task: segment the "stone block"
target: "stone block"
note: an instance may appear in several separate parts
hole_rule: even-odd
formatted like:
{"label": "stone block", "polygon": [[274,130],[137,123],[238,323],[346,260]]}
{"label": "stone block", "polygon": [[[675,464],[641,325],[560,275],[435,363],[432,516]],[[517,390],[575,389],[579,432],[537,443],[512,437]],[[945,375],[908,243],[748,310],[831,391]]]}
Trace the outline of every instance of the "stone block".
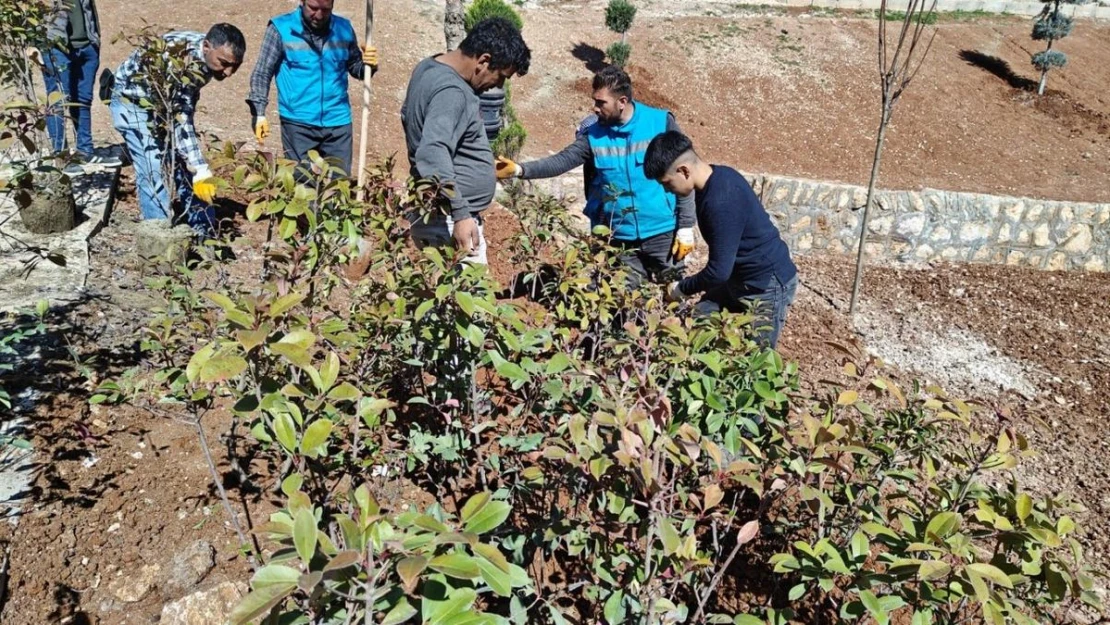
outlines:
{"label": "stone block", "polygon": [[1070,206],[1066,205],[1062,205],[1059,209],[1058,214],[1059,218],[1064,225],[1071,223],[1075,218],[1075,212]]}
{"label": "stone block", "polygon": [[865,245],[865,253],[870,258],[883,258],[885,255],[885,244],[878,242],[868,241]]}
{"label": "stone block", "polygon": [[1011,227],[1009,223],[1004,223],[999,226],[998,232],[994,239],[996,242],[1005,243],[1009,242],[1011,239]]}
{"label": "stone block", "polygon": [[1101,225],[1107,223],[1110,219],[1110,206],[1102,206],[1098,211],[1098,224]]}
{"label": "stone block", "polygon": [[187,225],[182,224],[171,227],[169,220],[160,219],[142,220],[135,228],[135,234],[136,252],[141,258],[152,261],[163,261],[176,264],[184,260],[188,252],[194,234],[192,229]]}
{"label": "stone block", "polygon": [[1090,223],[1097,217],[1097,211],[1096,207],[1089,204],[1084,204],[1075,207],[1075,216],[1078,221]]}
{"label": "stone block", "polygon": [[974,262],[990,262],[993,255],[993,250],[989,247],[981,247],[973,252],[970,260]]}
{"label": "stone block", "polygon": [[1039,221],[1044,213],[1044,206],[1041,204],[1033,204],[1028,208],[1023,220],[1029,223],[1034,223]]}
{"label": "stone block", "polygon": [[1088,252],[1091,246],[1093,237],[1091,227],[1085,224],[1072,224],[1067,231],[1067,237],[1063,246],[1064,251],[1075,253],[1084,253]]}
{"label": "stone block", "polygon": [[1016,222],[1021,220],[1025,209],[1025,205],[1023,201],[1017,200],[1010,204],[1007,204],[1003,210],[1003,213],[1011,220]]}
{"label": "stone block", "polygon": [[804,252],[813,248],[813,234],[808,232],[800,234],[795,241],[794,249],[800,252]]}
{"label": "stone block", "polygon": [[943,243],[948,242],[951,238],[951,231],[947,228],[943,226],[938,226],[932,230],[929,237],[929,241],[935,243]]}
{"label": "stone block", "polygon": [[903,215],[899,218],[898,222],[894,230],[895,234],[908,239],[913,239],[920,236],[925,229],[926,221],[926,215],[922,212],[916,212]]}
{"label": "stone block", "polygon": [[890,233],[894,218],[888,214],[882,215],[873,215],[868,224],[868,229],[870,233],[884,236]]}
{"label": "stone block", "polygon": [[1047,223],[1042,223],[1035,227],[1032,233],[1032,245],[1036,247],[1047,247],[1050,243],[1050,230]]}
{"label": "stone block", "polygon": [[940,255],[942,259],[951,261],[952,260],[956,260],[962,257],[962,252],[959,248],[953,247],[947,247],[942,250]]}
{"label": "stone block", "polygon": [[1083,268],[1088,271],[1095,272],[1101,272],[1105,271],[1105,265],[1102,258],[1097,256],[1089,259],[1083,264]]}
{"label": "stone block", "polygon": [[804,231],[810,228],[812,221],[811,217],[807,215],[803,215],[794,220],[789,229],[791,232],[795,233]]}
{"label": "stone block", "polygon": [[921,260],[928,260],[934,257],[935,251],[929,244],[924,244],[919,246],[914,253],[915,257]]}
{"label": "stone block", "polygon": [[978,242],[986,239],[990,233],[990,224],[979,222],[969,222],[961,225],[959,236],[960,241],[967,243]]}
{"label": "stone block", "polygon": [[1043,253],[1031,252],[1026,258],[1026,265],[1035,268],[1041,268],[1044,266],[1047,254]]}
{"label": "stone block", "polygon": [[157,622],[161,625],[222,625],[228,622],[235,607],[248,592],[244,583],[224,582],[216,586],[187,596],[177,601],[165,605]]}
{"label": "stone block", "polygon": [[1006,258],[1006,265],[1017,265],[1022,264],[1025,258],[1025,253],[1018,251],[1014,250],[1010,251]]}
{"label": "stone block", "polygon": [[1052,271],[1061,271],[1067,268],[1068,256],[1061,252],[1055,252],[1050,256],[1045,269]]}

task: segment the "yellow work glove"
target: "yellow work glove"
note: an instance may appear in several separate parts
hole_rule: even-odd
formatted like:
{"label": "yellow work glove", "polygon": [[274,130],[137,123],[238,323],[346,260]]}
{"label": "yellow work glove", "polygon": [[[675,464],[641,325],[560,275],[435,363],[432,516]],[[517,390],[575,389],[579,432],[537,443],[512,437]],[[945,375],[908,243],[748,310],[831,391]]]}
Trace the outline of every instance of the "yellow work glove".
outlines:
{"label": "yellow work glove", "polygon": [[676,232],[675,239],[671,250],[673,258],[677,261],[681,261],[694,249],[695,243],[693,228],[679,228]]}
{"label": "yellow work glove", "polygon": [[253,130],[258,143],[263,143],[270,133],[270,127],[267,119],[263,116],[254,117]]}
{"label": "yellow work glove", "polygon": [[523,172],[522,167],[508,158],[499,156],[495,162],[495,172],[498,180],[502,180],[519,177]]}
{"label": "yellow work glove", "polygon": [[379,61],[378,52],[376,47],[367,45],[367,46],[362,47],[362,60],[364,64],[376,68]]}
{"label": "yellow work glove", "polygon": [[206,204],[212,204],[216,198],[217,188],[209,169],[205,166],[198,169],[196,173],[193,177],[193,182],[192,189],[195,196]]}

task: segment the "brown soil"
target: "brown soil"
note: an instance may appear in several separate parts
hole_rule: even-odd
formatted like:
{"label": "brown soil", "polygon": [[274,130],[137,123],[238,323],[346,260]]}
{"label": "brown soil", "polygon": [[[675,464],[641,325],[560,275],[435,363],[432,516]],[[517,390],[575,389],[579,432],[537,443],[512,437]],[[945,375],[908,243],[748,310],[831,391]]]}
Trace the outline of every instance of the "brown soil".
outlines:
{"label": "brown soil", "polygon": [[[248,570],[212,485],[191,425],[129,407],[87,407],[91,378],[106,378],[138,363],[138,333],[152,306],[140,268],[130,260],[129,223],[138,216],[132,187],[125,179],[110,227],[93,240],[89,300],[55,314],[89,372],[78,371],[60,339],[49,346],[50,359],[15,381],[39,389],[32,440],[44,465],[20,524],[1,526],[0,539],[11,543],[9,578],[0,620],[15,625],[50,623],[150,623],[164,602],[158,591],[136,604],[118,604],[106,590],[112,580],[150,562],[164,564],[191,540],[206,539],[217,549],[217,564],[206,580],[246,579]],[[1110,275],[1051,273],[1012,268],[939,264],[923,269],[874,268],[868,271],[860,327],[865,345],[896,363],[895,378],[925,377],[1004,409],[1043,452],[1021,471],[1027,487],[1039,493],[1067,491],[1085,505],[1087,556],[1110,570],[1110,476],[1101,455],[1110,451],[1103,420],[1110,409],[1110,324],[1104,307],[1110,296]],[[874,21],[856,18],[769,14],[705,15],[720,4],[645,7],[632,34],[634,77],[646,101],[670,107],[709,157],[750,170],[862,183],[869,169],[878,98],[872,64]],[[931,187],[1110,202],[1106,83],[1110,83],[1109,26],[1082,21],[1062,46],[1072,57],[1072,65],[1048,79],[1053,91],[1046,99],[1030,96],[1028,20],[1000,20],[942,24],[930,61],[900,104],[884,158],[884,187]],[[564,2],[525,11],[526,33],[535,52],[534,71],[514,84],[514,99],[530,135],[527,152],[538,156],[565,146],[590,103],[582,90],[590,72],[572,52],[582,41],[602,49],[614,38],[602,28],[600,3]],[[251,132],[243,99],[256,45],[273,6],[254,0],[229,4],[99,1],[101,17],[110,33],[148,21],[200,29],[216,19],[239,23],[247,34],[250,53],[242,73],[205,89],[199,127],[244,142]],[[837,377],[845,355],[830,343],[851,343],[857,335],[844,309],[852,269],[844,258],[802,258],[802,284],[780,347],[786,357],[799,361],[807,381]],[[440,5],[426,2],[381,3],[376,20],[384,67],[376,81],[372,148],[383,156],[403,149],[396,113],[411,66],[441,44]],[[254,525],[272,509],[266,484],[238,485],[216,434],[227,430],[226,416],[214,415],[206,423],[226,483],[240,511],[245,501]],[[497,247],[517,227],[506,213],[493,209],[487,227],[495,277],[507,284],[514,269]],[[264,228],[238,219],[244,236],[227,268],[245,275],[256,270]],[[953,336],[971,337],[990,347],[959,374],[955,365],[936,366]],[[979,370],[993,367],[1033,389],[1030,394],[975,382]],[[93,113],[99,138],[110,140],[107,112],[98,102]],[[110,43],[101,54],[113,68],[127,53],[123,43]]]}

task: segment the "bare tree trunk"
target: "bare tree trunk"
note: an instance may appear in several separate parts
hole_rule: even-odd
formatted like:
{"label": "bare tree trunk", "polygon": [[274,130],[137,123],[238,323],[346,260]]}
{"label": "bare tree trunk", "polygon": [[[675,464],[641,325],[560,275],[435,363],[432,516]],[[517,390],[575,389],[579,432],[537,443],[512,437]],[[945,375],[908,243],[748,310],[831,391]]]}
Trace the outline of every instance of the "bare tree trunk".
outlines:
{"label": "bare tree trunk", "polygon": [[455,50],[465,37],[465,22],[464,18],[466,6],[464,0],[446,0],[444,22],[444,30],[446,42],[446,50],[449,51]]}
{"label": "bare tree trunk", "polygon": [[866,199],[863,211],[857,256],[856,268],[849,310],[849,315],[854,315],[862,282],[864,267],[865,247],[868,231],[868,222],[873,201],[881,160],[881,155],[887,129],[892,113],[892,102],[884,102],[875,150]]}

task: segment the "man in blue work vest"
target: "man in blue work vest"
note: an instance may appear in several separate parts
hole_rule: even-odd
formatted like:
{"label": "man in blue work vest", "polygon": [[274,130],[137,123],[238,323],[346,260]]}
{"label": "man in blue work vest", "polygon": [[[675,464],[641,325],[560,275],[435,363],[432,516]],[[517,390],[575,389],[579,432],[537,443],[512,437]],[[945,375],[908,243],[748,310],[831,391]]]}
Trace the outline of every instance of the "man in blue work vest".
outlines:
{"label": "man in blue work vest", "polygon": [[247,101],[251,111],[253,132],[260,143],[269,135],[270,127],[265,115],[271,81],[276,78],[282,142],[285,158],[305,162],[309,150],[315,150],[323,157],[336,159],[345,172],[350,173],[352,142],[351,109],[348,94],[348,74],[362,81],[366,66],[376,72],[378,60],[376,47],[360,47],[350,20],[333,14],[334,0],[301,0],[300,6],[289,13],[273,18],[267,26],[258,60],[250,79],[250,91]]}
{"label": "man in blue work vest", "polygon": [[503,157],[497,158],[496,171],[499,178],[541,179],[560,175],[576,167],[592,163],[594,170],[589,186],[585,211],[593,228],[600,225],[609,227],[614,245],[625,250],[620,260],[631,270],[629,286],[636,288],[644,277],[661,282],[680,272],[682,260],[694,247],[695,211],[693,197],[677,198],[657,181],[647,178],[643,172],[643,160],[648,144],[656,135],[679,128],[671,113],[633,100],[631,80],[625,71],[614,65],[597,72],[593,80],[594,112],[599,120],[580,133],[574,142],[555,155],[519,165]]}

